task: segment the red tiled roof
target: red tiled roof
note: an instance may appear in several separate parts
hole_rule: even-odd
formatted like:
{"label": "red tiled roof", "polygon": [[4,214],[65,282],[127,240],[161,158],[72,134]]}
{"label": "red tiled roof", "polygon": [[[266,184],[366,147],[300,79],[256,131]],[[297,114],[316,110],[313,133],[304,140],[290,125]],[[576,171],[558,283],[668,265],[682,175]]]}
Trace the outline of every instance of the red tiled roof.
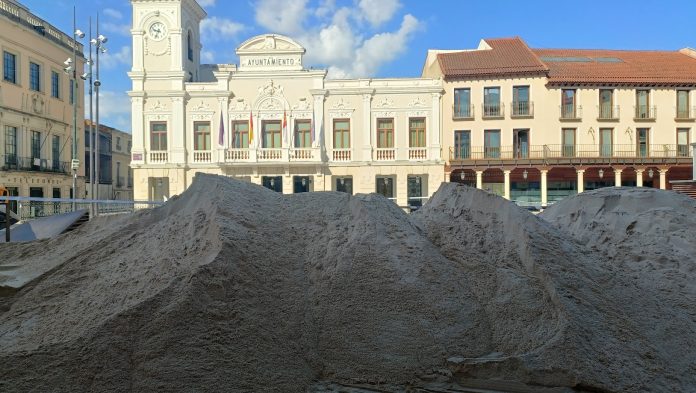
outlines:
{"label": "red tiled roof", "polygon": [[482,50],[442,53],[437,56],[439,64],[445,78],[472,77],[494,76],[528,74],[545,74],[548,69],[529,48],[523,40],[518,37],[513,38],[491,39],[483,40],[493,49],[489,50]]}
{"label": "red tiled roof", "polygon": [[549,67],[548,78],[550,84],[624,84],[637,85],[645,84],[652,85],[696,85],[696,59],[677,51],[637,51],[603,50],[549,49],[533,49],[533,52]]}

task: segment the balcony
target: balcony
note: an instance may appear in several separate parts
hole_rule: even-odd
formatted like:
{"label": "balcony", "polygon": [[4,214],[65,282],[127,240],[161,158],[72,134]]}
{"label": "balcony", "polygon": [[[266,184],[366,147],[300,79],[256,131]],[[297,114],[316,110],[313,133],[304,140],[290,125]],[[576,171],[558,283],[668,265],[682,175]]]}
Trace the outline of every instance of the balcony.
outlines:
{"label": "balcony", "polygon": [[396,149],[394,148],[377,148],[373,151],[375,151],[375,158],[373,158],[377,161],[394,161],[396,158]]}
{"label": "balcony", "polygon": [[164,151],[153,151],[149,153],[149,163],[160,164],[167,163],[168,161],[168,152]]}
{"label": "balcony", "polygon": [[569,104],[567,105],[562,105],[559,107],[560,113],[560,121],[580,121],[582,118],[582,106],[576,106],[573,104]]}
{"label": "balcony", "polygon": [[352,149],[333,149],[332,152],[332,161],[339,162],[347,162],[352,160]]}
{"label": "balcony", "polygon": [[500,103],[495,103],[491,104],[482,104],[483,112],[483,119],[500,119],[504,117],[504,105]]}
{"label": "balcony", "polygon": [[316,149],[312,148],[294,148],[289,150],[290,161],[313,161],[319,156],[315,157],[315,153],[319,154]]}
{"label": "balcony", "polygon": [[320,152],[319,148],[313,147],[311,148],[261,148],[257,149],[243,148],[220,150],[219,157],[224,157],[223,163],[231,164],[238,163],[276,162],[316,162],[321,160]]}
{"label": "balcony", "polygon": [[411,160],[426,160],[427,158],[427,149],[423,147],[412,147],[408,149],[408,159]]}
{"label": "balcony", "polygon": [[620,114],[620,106],[604,105],[598,105],[598,116],[597,121],[618,121]]}
{"label": "balcony", "polygon": [[691,107],[693,108],[681,108],[683,109],[678,108],[676,109],[676,113],[675,120],[678,121],[695,121],[696,119],[696,107]]}
{"label": "balcony", "polygon": [[514,118],[533,118],[534,114],[533,108],[534,110],[533,102],[529,101],[520,101],[516,102],[512,102],[511,105],[512,110],[511,117]]}
{"label": "balcony", "polygon": [[515,150],[513,146],[489,147],[450,147],[450,161],[459,165],[472,165],[503,164],[507,161],[511,164],[549,165],[558,164],[574,165],[591,164],[651,164],[674,163],[690,163],[692,152],[688,145],[663,144],[648,146],[639,146],[635,144],[602,145],[596,144],[584,145],[532,145],[523,150]]}
{"label": "balcony", "polygon": [[71,170],[70,162],[61,161],[27,157],[19,157],[15,155],[4,155],[1,162],[2,166],[2,170],[7,170],[28,171],[53,173],[70,174]]}
{"label": "balcony", "polygon": [[262,148],[257,150],[257,157],[259,161],[283,161],[283,148]]}
{"label": "balcony", "polygon": [[212,162],[212,156],[211,151],[194,151],[193,154],[193,162],[196,163],[208,163]]}
{"label": "balcony", "polygon": [[474,119],[474,105],[453,105],[453,120],[470,120]]}
{"label": "balcony", "polygon": [[656,121],[656,113],[657,109],[656,106],[639,105],[634,107],[635,110],[634,121]]}

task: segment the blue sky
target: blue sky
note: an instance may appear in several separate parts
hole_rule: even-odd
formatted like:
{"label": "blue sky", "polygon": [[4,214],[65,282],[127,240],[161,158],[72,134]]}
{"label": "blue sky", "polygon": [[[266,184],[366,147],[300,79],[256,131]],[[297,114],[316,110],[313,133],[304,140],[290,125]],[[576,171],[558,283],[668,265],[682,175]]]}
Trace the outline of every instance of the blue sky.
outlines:
{"label": "blue sky", "polygon": [[[696,11],[696,2],[692,0],[584,0],[569,2],[546,0],[526,1],[490,0],[222,0],[198,0],[208,13],[208,20],[203,27],[204,60],[216,63],[236,63],[235,48],[247,38],[261,33],[274,32],[288,35],[296,39],[308,49],[304,65],[327,68],[333,77],[395,77],[419,75],[427,49],[474,49],[481,38],[520,36],[532,47],[549,48],[661,49],[674,50],[687,46],[696,48],[696,24],[692,22]],[[78,29],[87,30],[89,17],[100,13],[102,33],[108,36],[108,53],[102,57],[102,122],[130,132],[130,106],[126,91],[131,87],[127,74],[131,61],[130,38],[131,8],[129,0],[20,0],[32,11],[64,31],[71,32],[73,4],[77,6]]]}

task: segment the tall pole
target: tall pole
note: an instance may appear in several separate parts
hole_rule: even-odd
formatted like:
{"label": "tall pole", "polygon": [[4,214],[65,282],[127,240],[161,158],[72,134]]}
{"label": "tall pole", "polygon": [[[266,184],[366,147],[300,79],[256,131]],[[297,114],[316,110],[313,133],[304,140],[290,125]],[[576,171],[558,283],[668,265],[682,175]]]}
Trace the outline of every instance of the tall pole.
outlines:
{"label": "tall pole", "polygon": [[[97,12],[96,21],[96,33],[97,37],[96,54],[96,80],[95,85],[96,102],[95,100],[96,109],[95,122],[96,120],[95,141],[95,184],[96,188],[95,193],[95,199],[99,200],[99,186],[100,178],[99,174],[100,160],[99,153],[100,137],[99,114],[99,92],[100,88],[99,63],[99,56],[101,48],[101,43],[99,40],[99,15]],[[97,211],[96,215],[98,215]]]}
{"label": "tall pole", "polygon": [[[95,159],[94,150],[95,142],[93,112],[93,78],[92,71],[93,67],[92,46],[92,19],[90,16],[89,23],[89,90],[89,117],[90,123],[89,127],[90,133],[89,132],[90,138],[89,144],[90,150],[89,154],[90,170],[90,198],[95,200],[95,186],[94,182],[95,176]],[[90,204],[92,210],[90,216],[93,217],[95,213],[95,208],[94,203]]]}
{"label": "tall pole", "polygon": [[77,170],[79,166],[79,163],[77,155],[78,148],[77,139],[77,96],[78,92],[77,71],[77,66],[78,62],[77,57],[77,38],[76,34],[77,30],[76,25],[76,9],[74,5],[73,10],[73,56],[74,62],[71,82],[73,91],[73,117],[72,148],[72,159],[71,163],[72,173],[72,210],[76,211],[76,205],[75,198],[77,198]]}

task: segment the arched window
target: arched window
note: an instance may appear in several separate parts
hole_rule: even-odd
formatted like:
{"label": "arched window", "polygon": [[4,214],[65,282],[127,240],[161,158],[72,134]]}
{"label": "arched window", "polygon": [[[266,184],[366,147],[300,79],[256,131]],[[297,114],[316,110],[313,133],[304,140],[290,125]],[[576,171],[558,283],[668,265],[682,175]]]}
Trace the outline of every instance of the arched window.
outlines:
{"label": "arched window", "polygon": [[193,55],[192,38],[191,31],[189,31],[187,37],[187,48],[188,58],[191,62],[192,61],[194,60]]}

